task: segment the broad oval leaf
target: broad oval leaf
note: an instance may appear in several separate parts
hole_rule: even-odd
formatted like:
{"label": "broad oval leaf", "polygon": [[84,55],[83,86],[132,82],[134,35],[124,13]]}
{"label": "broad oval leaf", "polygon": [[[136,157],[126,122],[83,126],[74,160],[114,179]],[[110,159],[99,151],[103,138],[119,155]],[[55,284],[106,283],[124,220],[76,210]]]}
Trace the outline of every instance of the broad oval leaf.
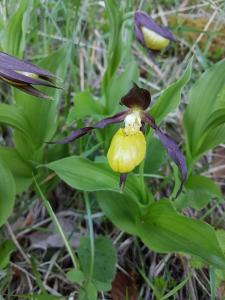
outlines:
{"label": "broad oval leaf", "polygon": [[167,200],[160,200],[160,201],[150,205],[147,213],[142,217],[138,226],[139,236],[147,246],[155,251],[164,253],[167,252],[184,252],[198,256],[202,258],[209,263],[219,268],[225,268],[225,257],[221,249],[215,234],[215,232],[211,226],[201,221],[192,219],[181,215],[176,212],[171,203]]}
{"label": "broad oval leaf", "polygon": [[5,240],[4,242],[0,244],[0,255],[1,259],[0,264],[0,270],[6,268],[9,263],[10,259],[10,255],[15,249],[16,251],[16,247],[13,241],[11,240]]}
{"label": "broad oval leaf", "polygon": [[79,293],[78,300],[97,300],[97,290],[95,286],[92,282],[88,281],[90,282],[87,282],[84,286],[80,288]]}
{"label": "broad oval leaf", "polygon": [[111,240],[103,236],[100,236],[95,239],[94,246],[94,256],[93,273],[90,279],[91,259],[91,253],[90,238],[83,237],[80,242],[80,244],[77,250],[81,269],[87,280],[89,279],[93,281],[97,289],[99,288],[100,291],[104,289],[104,287],[111,287],[111,282],[115,274],[116,255],[116,251]]}
{"label": "broad oval leaf", "polygon": [[[104,190],[115,191],[119,192],[119,174],[112,171],[107,164],[103,163],[96,163],[78,156],[72,156],[70,157],[64,158],[50,163],[45,165],[50,169],[56,172],[59,177],[68,184],[74,188],[79,189],[85,191],[97,191]],[[131,174],[129,174],[124,190],[124,192],[135,198],[137,198],[139,194],[139,184],[137,178]]]}
{"label": "broad oval leaf", "polygon": [[212,199],[213,198],[217,198],[222,199],[222,194],[219,185],[218,185],[211,179],[207,177],[198,175],[190,175],[186,182],[185,183],[186,193],[177,199],[175,203],[176,208],[180,210],[182,208],[187,207],[191,207],[198,210],[201,209],[209,203]]}
{"label": "broad oval leaf", "polygon": [[14,179],[11,172],[10,171],[6,164],[1,160],[0,161],[0,226],[1,226],[6,222],[12,211],[14,204],[16,192],[16,187]]}
{"label": "broad oval leaf", "polygon": [[106,192],[102,191],[97,193],[97,200],[100,207],[104,213],[117,227],[126,232],[133,235],[138,235],[137,228],[137,224],[140,219],[141,211],[140,206],[135,200],[130,197],[120,193],[112,192]]}

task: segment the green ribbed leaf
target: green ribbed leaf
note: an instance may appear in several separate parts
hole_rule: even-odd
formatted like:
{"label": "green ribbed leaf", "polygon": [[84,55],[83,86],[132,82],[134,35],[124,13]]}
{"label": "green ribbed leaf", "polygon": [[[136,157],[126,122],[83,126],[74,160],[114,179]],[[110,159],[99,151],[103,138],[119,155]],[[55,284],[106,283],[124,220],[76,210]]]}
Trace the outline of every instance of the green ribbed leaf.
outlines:
{"label": "green ribbed leaf", "polygon": [[223,116],[223,113],[225,105],[225,59],[210,67],[195,83],[189,93],[188,98],[190,101],[185,112],[184,119],[184,126],[186,135],[188,154],[194,159],[198,158],[201,155],[208,150],[225,141],[225,120]]}
{"label": "green ribbed leaf", "polygon": [[[102,190],[115,191],[119,191],[119,175],[111,170],[107,164],[93,162],[87,159],[77,156],[72,156],[70,157],[64,158],[50,163],[45,165],[50,169],[56,172],[59,177],[68,184],[74,188],[81,190],[88,191],[98,191]],[[139,193],[139,187],[137,178],[130,174],[124,189],[124,193],[126,193],[135,198],[136,198]]]}
{"label": "green ribbed leaf", "polygon": [[201,221],[189,218],[177,213],[171,204],[168,200],[160,200],[160,201],[150,205],[147,213],[142,217],[138,226],[139,236],[147,246],[155,251],[164,253],[167,252],[184,252],[201,257],[203,259],[214,266],[222,269],[225,268],[225,257],[217,239],[215,232],[211,226]]}
{"label": "green ribbed leaf", "polygon": [[12,211],[14,204],[16,191],[16,187],[14,179],[12,174],[6,164],[0,159],[0,226],[1,226],[6,222]]}
{"label": "green ribbed leaf", "polygon": [[22,133],[28,140],[32,140],[31,134],[30,131],[30,125],[28,121],[24,115],[23,114],[21,110],[14,105],[2,104],[0,104],[0,123],[2,123],[12,127],[15,129],[16,129]]}
{"label": "green ribbed leaf", "polygon": [[179,104],[181,99],[181,94],[182,90],[187,83],[190,79],[192,71],[192,68],[193,58],[191,58],[186,68],[186,69],[180,78],[169,86],[161,95],[156,101],[154,105],[152,107],[150,111],[150,115],[154,117],[158,125],[159,124],[160,124],[165,117],[171,112],[175,110]]}

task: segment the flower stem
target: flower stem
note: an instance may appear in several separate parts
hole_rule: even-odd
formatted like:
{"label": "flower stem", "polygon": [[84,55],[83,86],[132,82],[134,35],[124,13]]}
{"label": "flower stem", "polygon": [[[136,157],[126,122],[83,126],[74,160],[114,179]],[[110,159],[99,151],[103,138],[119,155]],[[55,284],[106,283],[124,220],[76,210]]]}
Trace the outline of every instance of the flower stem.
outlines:
{"label": "flower stem", "polygon": [[78,259],[74,253],[73,252],[72,248],[71,248],[67,239],[59,222],[49,202],[45,196],[44,195],[34,175],[33,176],[34,182],[37,189],[44,204],[48,212],[51,219],[59,233],[69,254],[73,263],[75,269],[78,268],[79,264]]}
{"label": "flower stem", "polygon": [[215,271],[212,265],[211,267],[210,265],[209,269],[210,285],[211,293],[210,298],[211,300],[215,300],[216,299],[215,296],[216,298],[215,293],[216,295],[215,288]]}
{"label": "flower stem", "polygon": [[90,270],[89,279],[90,281],[93,275],[94,267],[94,255],[95,251],[94,238],[94,234],[92,218],[91,212],[90,203],[89,199],[88,194],[87,192],[84,192],[84,197],[86,209],[88,221],[89,232],[90,236],[90,250],[91,254],[90,261]]}
{"label": "flower stem", "polygon": [[139,169],[139,173],[140,181],[141,191],[143,202],[143,203],[147,203],[146,194],[145,184],[144,175],[144,160],[140,165]]}

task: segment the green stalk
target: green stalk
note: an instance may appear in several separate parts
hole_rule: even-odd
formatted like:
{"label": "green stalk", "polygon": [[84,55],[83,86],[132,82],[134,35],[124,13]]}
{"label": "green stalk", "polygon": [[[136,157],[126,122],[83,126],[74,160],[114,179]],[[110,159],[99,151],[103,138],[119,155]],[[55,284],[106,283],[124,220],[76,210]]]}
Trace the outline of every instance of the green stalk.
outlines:
{"label": "green stalk", "polygon": [[211,293],[210,298],[211,300],[215,300],[216,298],[215,293],[216,295],[215,288],[215,274],[214,267],[210,266],[209,269],[210,285]]}
{"label": "green stalk", "polygon": [[90,203],[89,199],[88,194],[87,192],[84,192],[84,196],[86,209],[87,213],[88,223],[90,238],[90,246],[91,254],[90,265],[90,269],[89,280],[91,280],[93,275],[94,265],[94,254],[95,250],[94,241],[94,232],[93,227],[92,216],[91,212]]}
{"label": "green stalk", "polygon": [[34,175],[33,176],[34,182],[38,191],[45,206],[52,221],[56,227],[57,230],[63,240],[65,246],[70,256],[73,263],[75,269],[79,267],[79,264],[78,259],[74,253],[73,252],[72,248],[71,248],[67,239],[59,222],[49,202],[42,192],[40,187]]}
{"label": "green stalk", "polygon": [[139,176],[140,180],[141,192],[143,200],[142,202],[145,203],[147,202],[146,197],[145,181],[144,178],[144,162],[143,160],[139,167]]}

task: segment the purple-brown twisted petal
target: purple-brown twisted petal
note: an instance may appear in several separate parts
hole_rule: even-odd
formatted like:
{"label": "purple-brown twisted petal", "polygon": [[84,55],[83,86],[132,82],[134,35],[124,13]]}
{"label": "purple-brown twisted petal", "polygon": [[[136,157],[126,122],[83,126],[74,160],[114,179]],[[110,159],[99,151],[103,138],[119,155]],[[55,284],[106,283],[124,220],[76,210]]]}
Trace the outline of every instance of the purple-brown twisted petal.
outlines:
{"label": "purple-brown twisted petal", "polygon": [[122,122],[129,113],[129,111],[127,110],[125,111],[123,111],[118,113],[111,117],[106,118],[100,121],[93,125],[94,130],[95,129],[100,128],[100,129],[105,127],[106,126],[110,124]]}
{"label": "purple-brown twisted petal", "polygon": [[149,29],[163,37],[171,41],[176,41],[176,39],[174,36],[167,28],[159,26],[150,16],[145,13],[139,11],[135,13],[134,18],[134,29],[135,35],[137,39],[144,47],[148,49],[148,48],[145,43],[143,33],[141,29],[143,27]]}
{"label": "purple-brown twisted petal", "polygon": [[94,124],[93,126],[81,128],[74,131],[68,136],[62,140],[46,142],[49,144],[66,144],[73,141],[82,136],[86,134],[94,129],[99,129],[103,128],[109,124],[118,123],[124,120],[129,111],[125,111],[118,113],[111,117],[106,118]]}
{"label": "purple-brown twisted petal", "polygon": [[21,71],[25,71],[31,73],[37,74],[41,76],[43,76],[47,78],[54,78],[55,76],[48,71],[42,69],[33,64],[20,59],[18,59],[12,56],[0,51],[0,64],[1,68],[15,70]]}
{"label": "purple-brown twisted petal", "polygon": [[57,87],[54,82],[55,76],[49,72],[23,60],[18,59],[14,57],[3,52],[0,52],[0,79],[6,83],[11,85],[25,92],[34,96],[45,98],[50,98],[46,94],[34,88],[32,85],[39,85],[44,86]]}
{"label": "purple-brown twisted petal", "polygon": [[159,138],[162,145],[166,148],[169,155],[179,168],[181,175],[181,184],[178,191],[176,195],[176,199],[182,190],[185,179],[186,181],[187,173],[187,169],[184,155],[183,155],[178,146],[176,142],[169,136],[161,131],[161,130],[155,123],[154,119],[148,115],[144,113],[144,121],[148,123],[154,130],[156,134]]}
{"label": "purple-brown twisted petal", "polygon": [[[46,86],[55,87],[52,82],[45,80],[41,79],[41,77],[33,78],[17,72],[13,70],[9,69],[5,69],[0,66],[0,77],[9,81],[15,83],[15,87],[17,85],[19,85],[17,86],[26,84],[31,85],[39,85]],[[32,74],[34,74],[33,72]]]}
{"label": "purple-brown twisted petal", "polygon": [[121,104],[126,106],[130,108],[137,107],[141,109],[142,110],[146,110],[150,104],[151,100],[151,96],[148,90],[141,88],[135,83],[133,83],[133,86],[126,95],[121,98],[120,103]]}
{"label": "purple-brown twisted petal", "polygon": [[49,144],[66,144],[73,141],[74,140],[86,134],[92,130],[94,128],[92,127],[83,127],[85,128],[78,129],[72,132],[70,135],[63,139],[62,140],[52,141],[46,142]]}

